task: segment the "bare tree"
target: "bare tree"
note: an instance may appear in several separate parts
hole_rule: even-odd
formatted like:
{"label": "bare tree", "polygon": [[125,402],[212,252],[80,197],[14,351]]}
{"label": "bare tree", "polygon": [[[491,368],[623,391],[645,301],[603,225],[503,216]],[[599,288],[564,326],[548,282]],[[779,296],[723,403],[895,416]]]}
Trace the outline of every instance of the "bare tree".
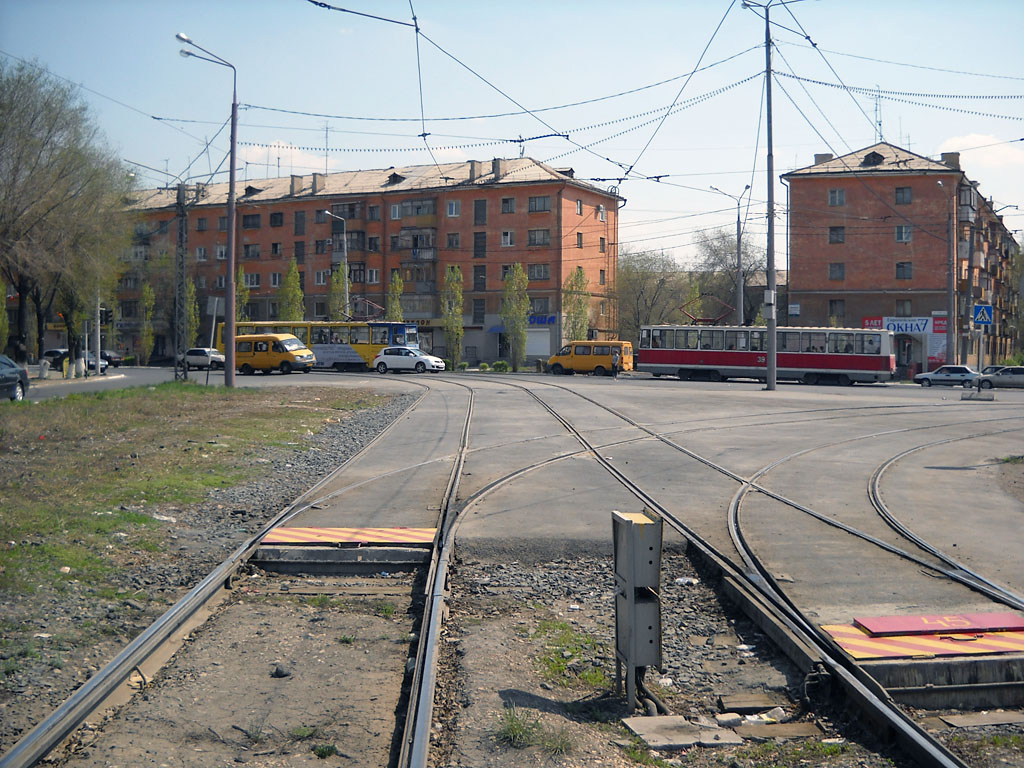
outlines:
{"label": "bare tree", "polygon": [[[697,237],[698,259],[694,273],[699,295],[705,299],[702,308],[702,316],[713,317],[728,308],[734,309],[737,283],[736,250],[736,235],[726,229],[702,231]],[[744,286],[743,314],[746,324],[751,324],[763,303],[761,294],[752,288],[766,285],[767,258],[763,249],[751,245],[747,239],[743,239],[741,245],[741,258]]]}
{"label": "bare tree", "polygon": [[624,248],[620,250],[617,277],[617,291],[620,323],[619,336],[626,341],[639,339],[639,327],[646,324],[675,323],[685,322],[685,317],[678,309],[694,295],[694,288],[687,273],[681,270],[672,257],[663,252],[631,252]]}

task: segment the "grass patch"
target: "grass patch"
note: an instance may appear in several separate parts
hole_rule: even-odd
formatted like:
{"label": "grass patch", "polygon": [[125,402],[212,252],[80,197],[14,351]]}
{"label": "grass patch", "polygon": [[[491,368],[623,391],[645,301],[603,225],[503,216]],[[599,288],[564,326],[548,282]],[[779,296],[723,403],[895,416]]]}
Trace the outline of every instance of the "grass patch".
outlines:
{"label": "grass patch", "polygon": [[302,740],[310,738],[314,736],[318,733],[318,728],[311,726],[300,726],[295,728],[289,733],[289,737],[296,740]]}
{"label": "grass patch", "polygon": [[522,749],[535,746],[550,757],[562,756],[571,753],[575,746],[568,728],[553,730],[545,729],[537,716],[521,710],[513,704],[504,709],[500,715],[499,724],[494,736],[498,744],[516,749]]}
{"label": "grass patch", "polygon": [[315,756],[320,759],[325,759],[328,757],[338,754],[338,751],[336,746],[332,744],[318,744],[313,747],[312,751]]}
{"label": "grass patch", "polygon": [[351,635],[343,635],[338,638],[338,643],[345,645],[352,645],[355,641],[355,637]]}
{"label": "grass patch", "polygon": [[604,645],[592,636],[575,630],[568,622],[555,620],[543,620],[531,637],[543,643],[543,650],[537,660],[544,679],[568,687],[581,683],[592,688],[607,688],[610,683],[607,673],[592,660],[605,655]]}
{"label": "grass patch", "polygon": [[785,743],[765,742],[747,749],[741,749],[733,756],[738,760],[747,764],[771,766],[775,768],[802,768],[808,765],[827,766],[829,760],[844,755],[849,749],[848,744],[824,743],[817,741],[808,741],[800,743]]}
{"label": "grass patch", "polygon": [[1005,464],[1011,464],[1015,465],[1024,463],[1024,455],[1011,455],[1013,456],[1002,457],[999,461]]}
{"label": "grass patch", "polygon": [[391,618],[395,615],[396,607],[393,603],[385,600],[377,601],[375,608],[378,614],[385,618]]}

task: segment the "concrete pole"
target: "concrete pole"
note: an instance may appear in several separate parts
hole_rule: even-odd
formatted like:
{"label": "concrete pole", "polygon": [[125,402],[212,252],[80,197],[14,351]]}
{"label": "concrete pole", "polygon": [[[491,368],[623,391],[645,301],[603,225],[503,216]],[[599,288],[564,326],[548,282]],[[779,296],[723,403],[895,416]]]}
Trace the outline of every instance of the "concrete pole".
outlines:
{"label": "concrete pole", "polygon": [[772,109],[772,96],[771,31],[769,18],[770,4],[766,4],[764,8],[765,14],[766,82],[767,190],[767,289],[765,293],[765,310],[768,335],[766,377],[766,389],[772,391],[776,389],[777,373],[777,326],[776,303],[777,299],[774,245],[774,171]]}

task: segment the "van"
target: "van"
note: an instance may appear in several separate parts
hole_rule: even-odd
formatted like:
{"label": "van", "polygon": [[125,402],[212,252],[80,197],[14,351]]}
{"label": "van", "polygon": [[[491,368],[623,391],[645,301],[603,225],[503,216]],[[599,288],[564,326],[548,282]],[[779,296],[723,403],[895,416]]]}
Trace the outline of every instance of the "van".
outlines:
{"label": "van", "polygon": [[564,346],[554,355],[549,358],[546,369],[554,374],[591,373],[604,376],[612,374],[612,352],[616,349],[620,352],[619,372],[633,370],[633,351],[631,343],[627,341],[598,341],[574,341]]}
{"label": "van", "polygon": [[290,373],[294,371],[309,372],[315,363],[315,356],[296,336],[289,334],[252,334],[235,336],[235,367],[241,374],[249,375],[260,369],[265,375],[275,369],[283,373]]}

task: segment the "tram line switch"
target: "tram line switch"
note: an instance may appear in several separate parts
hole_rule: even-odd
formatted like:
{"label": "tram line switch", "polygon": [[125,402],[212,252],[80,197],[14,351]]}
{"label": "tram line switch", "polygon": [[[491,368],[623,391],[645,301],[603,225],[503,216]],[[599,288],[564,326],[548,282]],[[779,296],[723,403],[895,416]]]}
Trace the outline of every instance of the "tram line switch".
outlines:
{"label": "tram line switch", "polygon": [[622,695],[622,676],[625,671],[627,703],[630,711],[636,708],[637,668],[662,666],[660,592],[660,574],[663,533],[661,519],[646,511],[638,513],[612,512],[615,579],[616,623],[616,694]]}

